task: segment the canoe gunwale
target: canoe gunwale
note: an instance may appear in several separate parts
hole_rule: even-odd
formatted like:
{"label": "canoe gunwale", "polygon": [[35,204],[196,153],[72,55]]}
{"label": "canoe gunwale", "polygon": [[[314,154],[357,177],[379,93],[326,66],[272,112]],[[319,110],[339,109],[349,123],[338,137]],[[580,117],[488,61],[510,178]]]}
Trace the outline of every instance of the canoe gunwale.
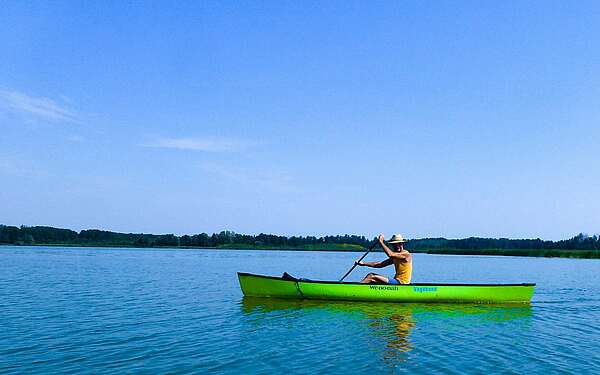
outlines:
{"label": "canoe gunwale", "polygon": [[[298,282],[303,283],[332,284],[351,285],[393,285],[391,284],[367,284],[356,282],[347,282],[329,281],[313,280],[301,279],[293,280],[275,276],[260,275],[242,272],[237,272],[238,276],[263,278],[296,283]],[[395,286],[460,286],[487,287],[516,287],[520,286],[527,287],[536,286],[536,283],[523,283],[501,284],[484,284],[462,283],[413,283],[409,284],[392,284]]]}

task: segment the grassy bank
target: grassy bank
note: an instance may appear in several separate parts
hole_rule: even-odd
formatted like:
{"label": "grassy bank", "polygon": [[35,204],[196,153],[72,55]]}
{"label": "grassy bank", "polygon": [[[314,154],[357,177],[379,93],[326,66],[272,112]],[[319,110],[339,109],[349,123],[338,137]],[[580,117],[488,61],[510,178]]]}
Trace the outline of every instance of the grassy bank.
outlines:
{"label": "grassy bank", "polygon": [[262,245],[238,244],[229,244],[210,247],[194,246],[154,246],[150,247],[138,246],[134,246],[128,243],[111,243],[113,244],[99,243],[96,244],[92,243],[81,244],[65,243],[50,243],[46,244],[40,243],[29,244],[23,243],[18,243],[14,244],[0,244],[0,247],[4,246],[53,247],[76,247],[87,248],[91,247],[100,248],[120,248],[143,249],[218,249],[225,250],[229,249],[234,250],[287,250],[310,251],[338,251],[359,252],[367,249],[359,245],[351,244],[320,244],[297,246],[287,246],[283,247]]}
{"label": "grassy bank", "polygon": [[362,251],[366,249],[360,245],[350,244],[311,244],[299,246],[288,246],[284,247],[274,246],[257,245],[237,244],[228,244],[215,247],[221,249],[265,250],[291,250],[314,251]]}

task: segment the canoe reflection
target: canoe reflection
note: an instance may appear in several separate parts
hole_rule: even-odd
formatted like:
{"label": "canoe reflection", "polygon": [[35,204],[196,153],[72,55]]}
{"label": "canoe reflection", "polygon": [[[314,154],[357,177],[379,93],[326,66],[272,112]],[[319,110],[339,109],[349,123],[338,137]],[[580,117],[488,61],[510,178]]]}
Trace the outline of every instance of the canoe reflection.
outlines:
{"label": "canoe reflection", "polygon": [[346,321],[366,328],[367,336],[359,338],[374,352],[380,352],[383,347],[382,360],[393,367],[408,358],[409,352],[415,348],[411,338],[411,333],[420,326],[429,329],[433,325],[446,329],[455,322],[459,326],[463,324],[473,325],[514,320],[528,320],[532,313],[531,305],[479,305],[457,304],[404,304],[396,303],[301,300],[243,297],[241,304],[242,311],[247,316],[257,320],[285,318],[302,319],[312,315],[327,316],[321,323]]}

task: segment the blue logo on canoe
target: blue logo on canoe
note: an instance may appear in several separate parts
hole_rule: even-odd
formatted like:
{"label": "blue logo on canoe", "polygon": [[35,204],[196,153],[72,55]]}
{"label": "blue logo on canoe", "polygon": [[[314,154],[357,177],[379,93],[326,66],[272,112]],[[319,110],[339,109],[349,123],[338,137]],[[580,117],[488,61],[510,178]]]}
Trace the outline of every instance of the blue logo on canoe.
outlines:
{"label": "blue logo on canoe", "polygon": [[435,292],[437,291],[437,287],[428,287],[414,286],[413,289],[414,292],[420,293],[431,292]]}

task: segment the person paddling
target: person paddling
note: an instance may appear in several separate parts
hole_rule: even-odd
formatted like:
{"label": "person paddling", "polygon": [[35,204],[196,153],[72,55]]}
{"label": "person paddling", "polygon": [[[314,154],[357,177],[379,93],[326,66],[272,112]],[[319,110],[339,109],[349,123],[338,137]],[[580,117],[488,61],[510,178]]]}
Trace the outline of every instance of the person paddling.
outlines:
{"label": "person paddling", "polygon": [[360,283],[377,283],[400,284],[410,284],[412,273],[412,256],[408,251],[404,249],[404,243],[407,242],[400,234],[393,235],[391,239],[387,242],[393,246],[393,251],[384,243],[384,235],[380,234],[378,238],[380,244],[389,258],[380,262],[357,262],[357,266],[365,266],[375,268],[382,268],[393,264],[395,268],[395,275],[391,278],[373,273],[369,273]]}

